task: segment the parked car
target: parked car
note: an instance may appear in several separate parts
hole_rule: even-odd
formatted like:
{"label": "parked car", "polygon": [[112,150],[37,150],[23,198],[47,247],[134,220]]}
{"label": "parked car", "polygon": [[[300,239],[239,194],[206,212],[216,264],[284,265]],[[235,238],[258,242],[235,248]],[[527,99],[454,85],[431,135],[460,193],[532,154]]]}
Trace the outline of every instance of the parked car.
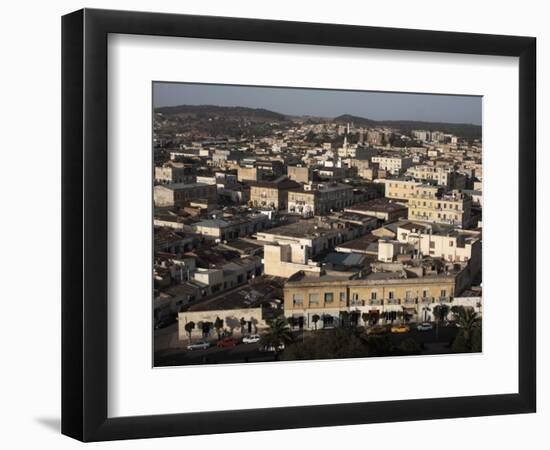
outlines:
{"label": "parked car", "polygon": [[221,339],[217,342],[216,346],[219,348],[233,348],[239,343],[236,339],[229,337]]}
{"label": "parked car", "polygon": [[256,334],[251,334],[253,335],[248,335],[244,337],[243,336],[242,342],[246,344],[251,344],[256,343],[260,341],[260,335]]}
{"label": "parked car", "polygon": [[189,350],[202,350],[207,349],[211,346],[210,342],[204,341],[199,341],[201,342],[191,343],[187,346],[188,351]]}
{"label": "parked car", "polygon": [[432,324],[429,322],[424,322],[417,325],[417,330],[420,331],[429,331],[433,329],[433,324]]}
{"label": "parked car", "polygon": [[406,333],[410,332],[410,327],[406,325],[396,325],[391,327],[391,333],[395,333],[399,334],[402,333]]}
{"label": "parked car", "polygon": [[263,345],[260,349],[261,352],[271,352],[280,351],[284,350],[285,346],[282,342],[281,344],[278,345],[277,350],[274,345],[264,346]]}
{"label": "parked car", "polygon": [[388,328],[384,326],[379,325],[375,325],[367,329],[367,335],[378,335],[385,334],[388,332]]}

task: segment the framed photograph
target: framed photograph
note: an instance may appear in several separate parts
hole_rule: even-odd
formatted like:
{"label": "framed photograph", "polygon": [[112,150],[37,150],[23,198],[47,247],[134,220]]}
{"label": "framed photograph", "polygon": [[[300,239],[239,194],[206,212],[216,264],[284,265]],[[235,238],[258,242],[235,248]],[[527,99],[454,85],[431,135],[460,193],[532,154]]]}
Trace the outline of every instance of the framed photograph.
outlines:
{"label": "framed photograph", "polygon": [[63,299],[62,304],[62,433],[83,441],[92,441],[524,413],[536,411],[536,201],[535,197],[536,75],[536,38],[232,18],[82,9],[62,18]]}

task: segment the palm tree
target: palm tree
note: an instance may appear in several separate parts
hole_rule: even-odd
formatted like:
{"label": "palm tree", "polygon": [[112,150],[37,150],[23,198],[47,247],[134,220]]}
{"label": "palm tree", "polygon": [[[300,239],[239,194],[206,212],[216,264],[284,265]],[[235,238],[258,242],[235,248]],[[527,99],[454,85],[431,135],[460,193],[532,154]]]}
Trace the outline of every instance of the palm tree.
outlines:
{"label": "palm tree", "polygon": [[278,317],[268,322],[269,330],[264,334],[263,334],[260,341],[260,345],[266,347],[273,347],[274,349],[276,359],[277,359],[280,346],[288,343],[292,341],[292,335],[287,320],[283,317]]}
{"label": "palm tree", "polygon": [[220,340],[221,336],[221,332],[223,329],[223,319],[222,319],[218,316],[215,321],[214,324],[218,336],[218,340]]}
{"label": "palm tree", "polygon": [[349,322],[350,316],[348,311],[340,311],[340,325],[343,327],[347,327],[349,326]]}
{"label": "palm tree", "polygon": [[433,314],[436,321],[436,340],[438,340],[439,336],[439,323],[446,318],[449,312],[449,308],[447,305],[443,304],[438,304],[440,305],[436,305],[433,309]]}
{"label": "palm tree", "polygon": [[316,314],[315,313],[312,317],[312,321],[314,325],[315,330],[317,330],[317,324],[320,319],[320,316]]}
{"label": "palm tree", "polygon": [[191,338],[192,332],[195,327],[195,323],[193,321],[189,321],[191,322],[186,323],[184,327],[185,331],[188,333],[189,337],[189,341],[191,342]]}
{"label": "palm tree", "polygon": [[246,321],[244,317],[241,317],[240,322],[241,331],[241,335],[244,334],[244,328],[246,324]]}
{"label": "palm tree", "polygon": [[461,326],[465,340],[469,343],[472,333],[473,329],[477,326],[479,322],[479,318],[477,314],[473,308],[462,308],[459,314],[458,319],[459,323]]}

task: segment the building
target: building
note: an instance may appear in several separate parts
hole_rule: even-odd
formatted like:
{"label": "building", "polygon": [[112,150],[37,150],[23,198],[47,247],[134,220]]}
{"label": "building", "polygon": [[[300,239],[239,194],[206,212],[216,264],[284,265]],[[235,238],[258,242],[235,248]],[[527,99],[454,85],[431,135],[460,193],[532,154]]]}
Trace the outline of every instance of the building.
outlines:
{"label": "building", "polygon": [[290,179],[297,182],[306,184],[312,181],[312,172],[310,167],[304,166],[287,166],[287,174]]}
{"label": "building", "polygon": [[257,241],[264,244],[264,274],[282,277],[289,277],[297,272],[302,270],[314,272],[320,272],[320,265],[312,259],[321,253],[332,249],[339,244],[355,237],[364,232],[364,228],[335,219],[319,220],[315,218],[300,221],[261,232],[256,234]]}
{"label": "building", "polygon": [[406,170],[406,175],[412,177],[418,181],[437,184],[438,186],[442,186],[448,189],[464,189],[466,185],[467,180],[466,176],[457,172],[448,163],[443,165],[438,165],[434,166],[428,165],[417,165]]}
{"label": "building", "polygon": [[402,218],[406,218],[407,214],[407,207],[403,205],[384,198],[377,198],[364,203],[360,203],[344,209],[345,212],[365,215],[374,217],[389,222]]}
{"label": "building", "polygon": [[256,214],[238,218],[211,219],[203,220],[192,225],[193,230],[198,234],[202,235],[208,238],[220,241],[228,241],[251,235],[265,228],[268,223],[268,217],[262,214]]}
{"label": "building", "polygon": [[479,232],[475,232],[451,229],[446,230],[442,229],[440,230],[434,229],[431,225],[411,222],[405,222],[397,226],[396,238],[399,242],[409,244],[421,254],[430,257],[438,257],[449,262],[469,262],[472,272],[476,275],[481,269],[481,240]]}
{"label": "building", "polygon": [[408,157],[396,155],[382,155],[378,156],[373,156],[370,162],[379,164],[379,168],[386,171],[393,175],[399,175],[413,164],[413,157]]}
{"label": "building", "polygon": [[254,182],[250,183],[250,201],[253,206],[258,207],[262,207],[276,209],[286,209],[288,204],[288,192],[293,189],[298,189],[300,184],[285,177],[280,177],[278,180],[270,181]]}
{"label": "building", "polygon": [[350,321],[364,325],[364,314],[370,324],[383,321],[386,313],[394,312],[403,319],[416,321],[433,320],[433,307],[437,304],[446,304],[450,307],[456,294],[462,290],[461,269],[454,272],[434,273],[408,278],[399,272],[372,272],[361,278],[350,278],[332,273],[316,273],[299,272],[287,281],[284,288],[284,312],[286,317],[293,319],[307,329],[339,326],[343,318],[342,313],[346,312]]}
{"label": "building", "polygon": [[[281,313],[280,306],[282,299],[282,280],[272,277],[261,276],[252,280],[246,285],[239,289],[198,302],[178,314],[178,337],[180,341],[187,342],[195,340],[214,340],[222,336],[238,336],[260,332],[268,327],[267,322]],[[193,321],[190,331],[185,326]]]}
{"label": "building", "polygon": [[406,201],[410,198],[414,197],[416,187],[422,183],[409,179],[387,179],[383,181],[385,186],[385,197],[389,199]]}
{"label": "building", "polygon": [[191,172],[190,168],[181,163],[174,162],[170,162],[160,166],[155,166],[154,181],[157,184],[191,183],[195,183],[195,175]]}
{"label": "building", "polygon": [[214,203],[216,203],[217,195],[217,190],[216,185],[211,185],[200,183],[193,183],[191,184],[181,183],[171,184],[154,186],[154,203],[155,207],[180,207],[185,206],[188,202],[199,199]]}
{"label": "building", "polygon": [[471,197],[468,195],[456,190],[446,193],[436,186],[431,186],[421,185],[416,188],[414,197],[409,199],[408,206],[408,219],[442,224],[453,225],[458,227],[465,228],[470,225],[471,217]]}
{"label": "building", "polygon": [[302,188],[289,191],[288,196],[288,212],[297,213],[305,217],[328,214],[332,211],[340,210],[353,204],[353,187],[344,184],[330,183],[321,183],[319,184],[312,184],[304,185]]}

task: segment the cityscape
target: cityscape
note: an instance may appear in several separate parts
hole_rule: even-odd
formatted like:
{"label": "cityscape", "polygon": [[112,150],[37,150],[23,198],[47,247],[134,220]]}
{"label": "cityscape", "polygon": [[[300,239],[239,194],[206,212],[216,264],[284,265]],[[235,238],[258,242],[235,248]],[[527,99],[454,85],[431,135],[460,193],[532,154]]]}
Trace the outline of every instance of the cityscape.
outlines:
{"label": "cityscape", "polygon": [[153,362],[154,367],[211,364],[474,353],[482,352],[482,97],[154,82],[153,91],[153,306],[152,310]]}

